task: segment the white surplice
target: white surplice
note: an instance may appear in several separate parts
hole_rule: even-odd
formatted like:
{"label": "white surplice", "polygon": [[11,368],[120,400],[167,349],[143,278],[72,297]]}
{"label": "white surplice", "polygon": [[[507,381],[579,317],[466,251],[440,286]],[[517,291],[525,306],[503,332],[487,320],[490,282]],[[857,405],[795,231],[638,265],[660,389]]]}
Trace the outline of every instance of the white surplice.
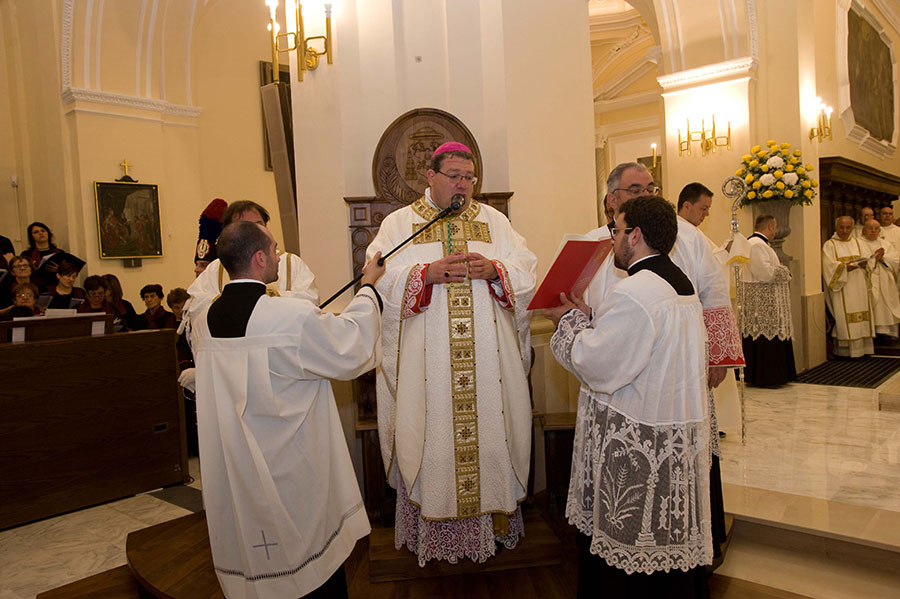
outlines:
{"label": "white surplice", "polygon": [[[267,285],[267,294],[271,296],[290,297],[309,300],[315,304],[319,301],[314,274],[299,256],[287,252],[279,254],[278,280]],[[231,279],[217,258],[191,283],[187,290],[190,298],[185,305],[183,319],[178,332],[187,330],[190,339],[191,323],[202,313],[221,292],[225,284]]]}
{"label": "white surplice", "polygon": [[[894,337],[898,337],[898,324],[900,324],[900,295],[898,295],[897,276],[900,271],[900,256],[894,246],[879,239],[870,241],[864,237],[859,237],[858,241],[863,257],[869,257],[866,267],[869,279],[872,299],[872,309],[876,333]],[[881,261],[876,261],[873,254],[880,249],[884,249],[884,254]]]}
{"label": "white surplice", "polygon": [[646,269],[616,284],[594,311],[593,324],[577,309],[564,315],[550,343],[557,360],[581,380],[571,481],[566,509],[567,520],[591,538],[591,552],[630,574],[689,569],[713,561],[710,505],[709,407],[707,389],[706,334],[698,295],[680,296],[658,275]]}
{"label": "white surplice", "polygon": [[880,239],[881,238],[888,241],[894,248],[900,249],[900,227],[893,224],[881,227]]}
{"label": "white surplice", "polygon": [[789,269],[780,262],[776,253],[765,240],[752,235],[748,241],[750,245],[750,261],[743,269],[741,275],[741,300],[743,312],[741,318],[741,333],[743,337],[787,340],[792,339],[793,333],[790,291],[790,283],[792,276]]}
{"label": "white surplice", "polygon": [[196,391],[203,492],[215,569],[223,590],[228,599],[297,598],[321,586],[349,556],[357,540],[371,531],[328,378],[351,380],[377,365],[381,317],[374,291],[363,287],[341,315],[323,313],[308,300],[261,296],[251,314],[244,338],[211,338],[204,311],[194,322],[194,351],[197,368]]}
{"label": "white surplice", "polygon": [[866,269],[860,268],[849,272],[847,268],[848,263],[863,257],[858,238],[851,237],[845,241],[840,240],[836,234],[825,242],[822,249],[822,274],[826,286],[825,293],[826,303],[836,322],[832,334],[834,341],[834,353],[839,356],[860,357],[874,352],[873,338],[875,334],[874,321],[872,314]]}
{"label": "white surplice", "polygon": [[[528,304],[535,290],[536,258],[505,216],[493,208],[473,201],[461,214],[439,221],[387,261],[387,270],[376,285],[384,299],[383,364],[376,372],[379,439],[388,481],[398,492],[398,519],[394,540],[398,548],[404,543],[418,554],[420,565],[433,558],[455,559],[465,556],[479,562],[494,554],[494,535],[491,514],[515,515],[526,491],[530,462],[532,419],[527,375],[531,357]],[[470,280],[460,283],[425,285],[425,266],[453,251],[477,252],[494,262],[500,281]],[[377,250],[385,254],[438,213],[427,189],[425,197],[386,216],[366,253],[370,258]],[[418,510],[415,517],[400,512],[408,502]],[[459,527],[438,532],[438,527],[459,522]]]}

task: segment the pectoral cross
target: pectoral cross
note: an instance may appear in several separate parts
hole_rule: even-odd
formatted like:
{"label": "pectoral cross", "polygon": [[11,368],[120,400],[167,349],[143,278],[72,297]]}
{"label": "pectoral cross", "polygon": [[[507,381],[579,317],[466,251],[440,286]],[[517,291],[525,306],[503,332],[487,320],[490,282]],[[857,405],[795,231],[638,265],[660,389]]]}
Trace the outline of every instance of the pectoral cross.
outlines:
{"label": "pectoral cross", "polygon": [[128,177],[128,168],[134,164],[130,163],[129,162],[128,164],[127,159],[123,159],[123,162],[118,165],[122,167],[123,167],[125,176]]}

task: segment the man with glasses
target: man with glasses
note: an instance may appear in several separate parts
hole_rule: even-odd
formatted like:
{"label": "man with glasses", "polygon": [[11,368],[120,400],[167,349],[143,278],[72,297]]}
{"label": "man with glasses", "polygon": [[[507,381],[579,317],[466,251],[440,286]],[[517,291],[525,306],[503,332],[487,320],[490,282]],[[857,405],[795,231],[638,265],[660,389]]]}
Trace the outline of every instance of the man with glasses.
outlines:
{"label": "man with glasses", "polygon": [[[710,443],[713,455],[710,479],[714,548],[717,558],[720,554],[719,545],[726,540],[719,460],[720,452],[713,389],[723,381],[728,369],[744,365],[741,339],[732,309],[727,279],[704,237],[696,227],[683,219],[677,219],[678,232],[674,247],[670,253],[673,262],[686,274],[700,298],[709,344],[709,369],[707,377],[709,387]],[[607,200],[617,213],[624,202],[635,196],[659,190],[646,167],[638,162],[618,164],[611,172],[607,180],[608,188]],[[617,268],[609,256],[591,283],[585,295],[585,302],[596,310],[615,284],[627,276],[624,270]],[[594,234],[599,238],[609,237],[608,228],[605,235],[601,227]]]}
{"label": "man with glasses", "polygon": [[578,597],[665,597],[708,597],[706,568],[713,558],[710,512],[709,404],[707,398],[706,338],[701,305],[689,279],[668,256],[679,232],[674,207],[661,197],[648,196],[631,199],[621,204],[613,230],[613,262],[627,274],[593,311],[578,298],[560,297],[564,305],[543,311],[557,326],[550,345],[558,361],[581,380],[567,516],[579,531]]}
{"label": "man with glasses", "polygon": [[476,177],[474,156],[465,145],[451,141],[435,149],[424,197],[386,216],[367,252],[369,258],[379,251],[385,254],[451,204],[455,195],[463,199],[460,208],[431,226],[386,262],[386,272],[376,286],[385,299],[383,319],[383,362],[376,372],[379,438],[389,483],[397,490],[395,544],[415,552],[422,567],[429,559],[445,559],[453,563],[463,557],[481,563],[496,553],[495,541],[514,548],[524,529],[518,504],[525,496],[530,464],[531,408],[527,376],[531,358],[528,304],[536,287],[536,258],[502,213],[473,199]]}

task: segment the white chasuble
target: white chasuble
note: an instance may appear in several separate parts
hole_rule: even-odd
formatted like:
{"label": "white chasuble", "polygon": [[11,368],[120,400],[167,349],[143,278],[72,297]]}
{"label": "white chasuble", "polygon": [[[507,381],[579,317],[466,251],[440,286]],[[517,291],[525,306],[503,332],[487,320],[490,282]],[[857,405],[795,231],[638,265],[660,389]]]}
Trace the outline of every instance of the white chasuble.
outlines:
{"label": "white chasuble", "polygon": [[873,338],[875,334],[866,269],[862,267],[848,272],[847,265],[862,258],[862,250],[857,237],[842,241],[835,235],[826,241],[822,249],[822,269],[826,290],[825,296],[827,305],[836,322],[832,334],[835,340],[834,351],[836,355],[855,357],[873,353]]}
{"label": "white chasuble", "polygon": [[[873,316],[876,333],[894,337],[898,337],[898,323],[900,323],[900,294],[898,296],[897,275],[900,270],[900,256],[895,248],[891,244],[880,239],[871,242],[864,237],[859,237],[858,241],[863,257],[869,257],[866,267],[870,285]],[[880,249],[884,249],[883,258],[878,262],[873,255]]]}
{"label": "white chasuble", "polygon": [[323,313],[307,300],[261,296],[251,314],[244,338],[211,338],[204,311],[194,323],[198,425],[204,499],[214,566],[225,596],[230,599],[297,598],[321,586],[349,556],[357,541],[371,531],[328,378],[351,380],[375,366],[378,357],[380,320],[376,296],[371,289],[363,288],[340,315]]}
{"label": "white chasuble", "polygon": [[[523,500],[529,474],[532,420],[527,374],[531,356],[528,304],[535,290],[536,259],[505,217],[495,209],[472,201],[463,212],[435,223],[387,261],[387,271],[376,284],[385,302],[383,318],[383,363],[376,373],[379,439],[389,483],[398,490],[397,547],[405,544],[418,553],[420,565],[432,558],[445,558],[452,562],[463,555],[481,562],[495,552],[490,514],[516,514],[519,501]],[[426,265],[454,252],[477,252],[493,262],[500,277],[498,281],[468,280],[461,283],[425,285]],[[386,216],[366,253],[369,258],[379,251],[385,254],[440,212],[427,196]],[[463,521],[466,528],[437,533],[439,523]],[[417,509],[416,516],[400,514],[403,501]]]}
{"label": "white chasuble", "polygon": [[[279,253],[278,280],[267,285],[267,295],[306,299],[318,305],[319,300],[314,274],[299,256],[289,253]],[[231,279],[217,258],[191,283],[187,290],[190,298],[184,307],[184,314],[179,334],[186,328],[190,334],[191,322],[206,310],[215,298],[219,296],[225,284]]]}
{"label": "white chasuble", "polygon": [[595,311],[593,323],[578,309],[564,315],[550,343],[557,360],[581,380],[571,480],[565,513],[570,523],[591,538],[590,551],[630,574],[689,569],[713,561],[710,507],[710,470],[706,338],[701,306],[696,295],[678,296],[666,280],[645,269],[617,284]]}

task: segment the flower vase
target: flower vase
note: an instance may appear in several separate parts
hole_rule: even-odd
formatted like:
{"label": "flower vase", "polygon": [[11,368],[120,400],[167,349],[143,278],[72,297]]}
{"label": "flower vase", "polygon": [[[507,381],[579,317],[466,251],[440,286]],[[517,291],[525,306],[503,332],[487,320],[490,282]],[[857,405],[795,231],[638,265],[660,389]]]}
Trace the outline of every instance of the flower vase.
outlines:
{"label": "flower vase", "polygon": [[775,217],[777,223],[777,227],[774,239],[770,240],[770,245],[783,265],[789,268],[792,256],[786,254],[782,248],[785,238],[791,233],[790,222],[790,211],[793,204],[791,201],[784,199],[777,200],[757,201],[752,204],[754,220],[759,216],[768,214]]}

